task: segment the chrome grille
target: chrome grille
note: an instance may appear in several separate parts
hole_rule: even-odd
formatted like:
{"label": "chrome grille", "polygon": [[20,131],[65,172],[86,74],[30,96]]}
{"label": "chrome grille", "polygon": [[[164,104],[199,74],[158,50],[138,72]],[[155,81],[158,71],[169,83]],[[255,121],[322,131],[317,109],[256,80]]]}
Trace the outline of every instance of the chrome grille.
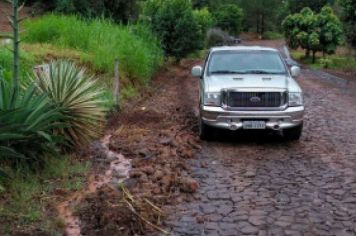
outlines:
{"label": "chrome grille", "polygon": [[231,91],[227,93],[226,102],[229,107],[242,107],[246,108],[251,107],[267,107],[271,108],[280,107],[284,105],[286,103],[287,99],[286,93],[280,92],[233,92]]}

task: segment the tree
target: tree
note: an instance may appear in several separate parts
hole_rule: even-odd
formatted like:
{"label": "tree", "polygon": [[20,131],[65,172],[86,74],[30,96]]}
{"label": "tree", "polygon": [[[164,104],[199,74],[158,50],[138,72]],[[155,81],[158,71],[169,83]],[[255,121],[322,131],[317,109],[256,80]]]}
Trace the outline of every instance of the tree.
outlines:
{"label": "tree", "polygon": [[343,7],[342,18],[344,25],[344,30],[347,37],[348,42],[356,49],[356,2],[355,0],[340,0],[339,2],[342,7]]}
{"label": "tree", "polygon": [[221,6],[214,12],[214,16],[216,21],[216,26],[224,30],[229,32],[231,34],[235,34],[233,35],[239,34],[242,28],[242,21],[244,16],[243,11],[238,5],[234,4],[226,4]]}
{"label": "tree", "polygon": [[319,12],[322,8],[323,7],[329,3],[330,3],[334,2],[330,0],[289,0],[288,2],[289,8],[291,13],[297,13],[301,11],[302,9],[307,7],[311,9],[311,10],[315,12]]}
{"label": "tree", "polygon": [[290,47],[294,49],[300,47],[305,49],[306,57],[309,57],[311,51],[313,54],[313,64],[315,61],[316,52],[320,51],[327,54],[334,54],[338,45],[342,44],[342,36],[341,23],[330,7],[327,6],[322,8],[320,14],[316,14],[309,8],[305,8],[299,13],[287,16],[282,25],[287,42]]}
{"label": "tree", "polygon": [[165,51],[166,55],[175,57],[178,61],[199,48],[201,44],[200,40],[199,25],[195,19],[191,2],[190,0],[149,0],[145,3],[144,7],[142,19],[150,24],[153,30],[161,40]]}
{"label": "tree", "polygon": [[214,26],[215,22],[215,21],[212,15],[209,11],[208,8],[201,8],[203,9],[194,10],[193,13],[194,18],[197,23],[199,27],[199,42],[201,42],[201,45],[199,49],[203,49],[205,45],[205,41],[207,33],[208,30]]}
{"label": "tree", "polygon": [[237,0],[238,3],[244,11],[245,16],[244,20],[245,30],[248,30],[252,28],[256,30],[253,30],[261,36],[263,35],[265,31],[270,30],[276,30],[276,28],[280,27],[280,19],[282,14],[282,19],[287,15],[283,12],[286,7],[285,1],[281,0]]}
{"label": "tree", "polygon": [[321,11],[317,16],[317,27],[319,35],[319,39],[321,48],[321,51],[325,54],[334,54],[338,46],[343,42],[343,36],[342,25],[340,21],[336,15],[334,13],[331,7],[327,6],[326,6],[321,9]]}

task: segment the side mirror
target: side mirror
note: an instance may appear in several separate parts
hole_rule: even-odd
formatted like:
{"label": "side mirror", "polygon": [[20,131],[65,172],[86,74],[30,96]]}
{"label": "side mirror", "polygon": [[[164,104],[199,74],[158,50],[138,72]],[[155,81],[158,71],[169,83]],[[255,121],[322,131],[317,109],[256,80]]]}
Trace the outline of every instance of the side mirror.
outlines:
{"label": "side mirror", "polygon": [[201,77],[203,72],[203,68],[200,66],[197,66],[193,67],[191,72],[192,74],[192,76],[197,77]]}
{"label": "side mirror", "polygon": [[301,71],[300,67],[296,66],[292,66],[291,69],[291,73],[292,77],[298,77],[300,75]]}

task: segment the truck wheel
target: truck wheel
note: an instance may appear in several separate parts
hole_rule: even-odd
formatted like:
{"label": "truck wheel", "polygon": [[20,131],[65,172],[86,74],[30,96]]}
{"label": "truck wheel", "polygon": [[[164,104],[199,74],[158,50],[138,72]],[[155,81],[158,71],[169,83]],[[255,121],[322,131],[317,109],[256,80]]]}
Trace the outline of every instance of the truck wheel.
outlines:
{"label": "truck wheel", "polygon": [[292,141],[299,140],[302,134],[303,127],[303,123],[295,127],[283,130],[283,135],[286,140]]}
{"label": "truck wheel", "polygon": [[212,128],[204,123],[200,117],[199,119],[199,136],[201,140],[207,140],[205,141],[211,140],[211,136],[212,134],[211,130]]}

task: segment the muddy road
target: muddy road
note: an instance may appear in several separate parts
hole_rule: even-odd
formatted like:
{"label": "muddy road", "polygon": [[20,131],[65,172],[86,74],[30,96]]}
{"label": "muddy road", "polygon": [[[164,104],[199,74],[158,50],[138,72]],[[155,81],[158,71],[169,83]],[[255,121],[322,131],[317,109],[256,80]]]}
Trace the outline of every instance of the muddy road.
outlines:
{"label": "muddy road", "polygon": [[[304,135],[299,142],[284,142],[279,136],[262,133],[239,133],[219,132],[219,138],[213,142],[203,142],[201,151],[191,163],[193,175],[201,184],[196,196],[198,200],[172,207],[175,212],[166,222],[173,235],[292,235],[356,235],[356,84],[318,71],[303,69],[298,81],[304,90],[306,110]],[[184,90],[191,99],[192,110],[197,106],[197,79],[189,77],[190,84]]]}

